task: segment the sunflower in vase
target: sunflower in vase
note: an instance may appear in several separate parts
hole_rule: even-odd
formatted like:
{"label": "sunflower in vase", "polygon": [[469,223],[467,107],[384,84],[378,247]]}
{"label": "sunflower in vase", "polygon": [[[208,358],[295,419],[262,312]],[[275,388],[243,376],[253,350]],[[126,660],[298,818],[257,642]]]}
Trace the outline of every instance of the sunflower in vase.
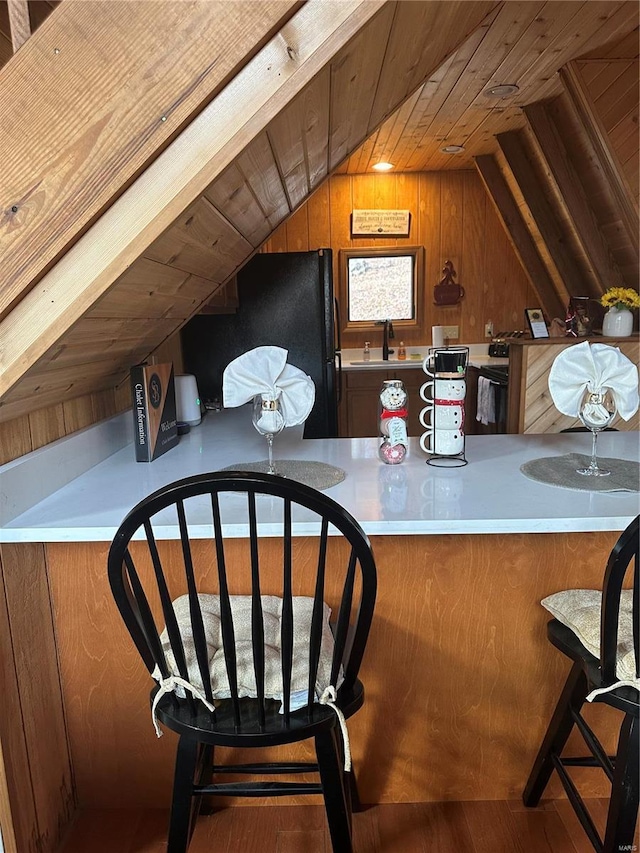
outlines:
{"label": "sunflower in vase", "polygon": [[614,287],[607,290],[600,299],[601,304],[608,309],[603,320],[602,336],[623,337],[629,336],[633,328],[633,318],[632,309],[640,308],[640,296],[637,291],[632,288]]}

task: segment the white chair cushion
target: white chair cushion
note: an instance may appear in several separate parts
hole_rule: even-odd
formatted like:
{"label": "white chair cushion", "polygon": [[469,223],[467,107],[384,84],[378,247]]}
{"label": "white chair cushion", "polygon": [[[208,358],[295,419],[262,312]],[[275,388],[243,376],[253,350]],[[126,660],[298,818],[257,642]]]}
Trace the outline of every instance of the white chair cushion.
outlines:
{"label": "white chair cushion", "polygon": [[[312,597],[293,597],[293,654],[290,711],[307,705],[309,640],[313,603]],[[207,644],[213,699],[231,698],[223,648],[219,595],[199,594]],[[240,697],[256,697],[256,692],[251,635],[251,596],[230,596],[234,626],[236,647],[238,691]],[[282,599],[276,596],[262,596],[265,643],[265,696],[282,702],[281,637]],[[173,604],[183,640],[190,684],[202,691],[202,682],[196,658],[191,628],[188,596],[184,595],[175,600]],[[320,698],[330,683],[331,667],[334,643],[329,621],[331,609],[324,603],[321,648],[316,683],[316,698]],[[178,671],[165,628],[161,636],[161,640],[171,674],[177,675]],[[160,674],[157,668],[153,676],[160,681]]]}
{"label": "white chair cushion", "polygon": [[[587,650],[600,659],[600,631],[602,591],[588,589],[572,589],[556,593],[543,599],[541,603],[559,622],[571,629]],[[621,594],[618,633],[617,658],[617,686],[624,684],[639,688],[640,683],[636,676],[632,629],[632,590],[623,590]]]}

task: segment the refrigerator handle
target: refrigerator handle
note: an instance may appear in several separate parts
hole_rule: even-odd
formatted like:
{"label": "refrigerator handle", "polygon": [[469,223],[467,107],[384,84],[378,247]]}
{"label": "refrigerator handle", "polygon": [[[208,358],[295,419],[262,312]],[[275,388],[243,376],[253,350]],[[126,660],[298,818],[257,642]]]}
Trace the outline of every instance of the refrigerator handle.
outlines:
{"label": "refrigerator handle", "polygon": [[335,338],[334,344],[337,351],[341,351],[341,331],[340,312],[338,300],[334,296],[334,310],[335,316],[334,320]]}
{"label": "refrigerator handle", "polygon": [[342,400],[342,358],[341,351],[337,350],[335,354],[337,361],[337,404],[339,405]]}

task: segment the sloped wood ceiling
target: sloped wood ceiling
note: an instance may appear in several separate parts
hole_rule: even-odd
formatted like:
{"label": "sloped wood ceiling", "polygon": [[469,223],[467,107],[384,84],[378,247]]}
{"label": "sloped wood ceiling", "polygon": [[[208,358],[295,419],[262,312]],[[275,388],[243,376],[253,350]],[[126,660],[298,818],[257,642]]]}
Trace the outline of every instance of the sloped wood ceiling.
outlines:
{"label": "sloped wood ceiling", "polygon": [[[363,15],[348,39],[321,14],[314,22],[328,28],[311,59],[305,43],[315,11],[331,4],[309,0],[256,56],[213,100],[174,143],[178,144],[191,131],[195,141],[193,159],[207,163],[164,198],[158,190],[164,163],[176,165],[170,134],[164,141],[167,149],[111,207],[110,215],[131,217],[131,195],[141,186],[152,212],[143,228],[130,217],[113,247],[99,218],[55,266],[30,279],[24,288],[38,286],[15,304],[0,327],[3,340],[0,421],[125,380],[130,364],[149,355],[220,289],[272,232],[332,171],[366,171],[377,158],[389,159],[401,170],[473,168],[478,157],[492,157],[548,279],[533,284],[542,290],[542,304],[564,305],[573,286],[552,256],[504,153],[510,142],[532,166],[539,156],[524,106],[544,102],[544,117],[559,127],[557,99],[566,92],[558,71],[577,57],[590,55],[637,33],[638,5],[631,2],[449,2],[351,3],[354,15]],[[234,91],[244,96],[260,92],[265,77],[254,70],[262,54],[280,63],[290,88],[271,90],[269,110],[246,112],[245,125],[225,139],[214,129],[217,100]],[[600,252],[624,280],[633,276],[633,252],[619,245],[617,258],[609,243]],[[535,167],[545,178],[544,198],[556,217],[557,178],[537,159]],[[483,96],[486,87],[501,83],[517,83],[518,95],[508,102]],[[47,293],[66,293],[65,305],[47,310]],[[465,145],[462,155],[444,156],[439,149],[449,143]],[[570,250],[573,265],[584,251],[577,241]],[[42,28],[65,13],[63,1]],[[603,233],[616,224],[600,222],[596,226]],[[599,285],[593,272],[588,280],[594,293]],[[103,3],[92,3],[93,14],[99,16]],[[243,102],[238,94],[235,110],[241,111]],[[317,71],[303,75],[316,61]],[[7,233],[5,219],[0,248]]]}

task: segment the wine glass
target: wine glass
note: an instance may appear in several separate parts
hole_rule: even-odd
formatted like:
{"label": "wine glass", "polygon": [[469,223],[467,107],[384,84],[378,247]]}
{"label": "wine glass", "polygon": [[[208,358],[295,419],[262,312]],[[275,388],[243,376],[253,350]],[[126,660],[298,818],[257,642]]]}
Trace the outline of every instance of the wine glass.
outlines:
{"label": "wine glass", "polygon": [[579,419],[592,433],[592,452],[589,467],[577,469],[577,473],[587,476],[608,476],[611,472],[598,466],[597,462],[596,447],[598,433],[606,428],[613,420],[616,414],[616,406],[614,398],[610,388],[602,387],[595,390],[587,389],[584,394],[579,411]]}
{"label": "wine glass", "polygon": [[268,448],[268,474],[277,474],[273,461],[273,437],[284,429],[285,423],[281,408],[279,399],[268,399],[261,395],[256,395],[253,400],[252,421],[254,428],[261,434],[266,436]]}

